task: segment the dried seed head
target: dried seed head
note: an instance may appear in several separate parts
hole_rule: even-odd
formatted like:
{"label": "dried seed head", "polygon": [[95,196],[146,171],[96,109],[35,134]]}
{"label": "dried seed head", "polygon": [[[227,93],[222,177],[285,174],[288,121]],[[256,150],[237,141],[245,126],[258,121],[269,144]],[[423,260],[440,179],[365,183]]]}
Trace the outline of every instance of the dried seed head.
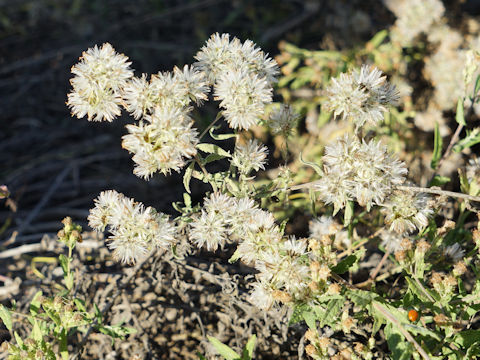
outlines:
{"label": "dried seed head", "polygon": [[443,314],[436,314],[433,318],[434,322],[439,326],[444,326],[448,324],[449,322],[449,320],[447,316]]}
{"label": "dried seed head", "polygon": [[467,270],[467,268],[464,261],[458,261],[454,266],[453,272],[454,276],[458,277],[463,275]]}
{"label": "dried seed head", "polygon": [[416,252],[421,253],[419,254],[425,255],[431,247],[431,246],[426,240],[422,239],[416,244]]}
{"label": "dried seed head", "polygon": [[398,250],[400,251],[396,251],[394,255],[396,260],[401,263],[405,261],[407,256],[407,252],[404,250]]}
{"label": "dried seed head", "polygon": [[325,336],[322,336],[318,338],[318,344],[321,349],[325,352],[327,351],[329,346],[330,346],[330,340],[329,338]]}
{"label": "dried seed head", "polygon": [[313,357],[317,355],[317,350],[315,346],[311,344],[309,344],[305,347],[305,351],[309,356]]}
{"label": "dried seed head", "polygon": [[278,290],[274,290],[272,293],[273,298],[276,300],[281,302],[285,304],[290,303],[292,300],[292,296],[284,291]]}
{"label": "dried seed head", "polygon": [[318,333],[315,331],[311,329],[308,329],[305,333],[305,339],[311,342],[312,342],[316,341],[318,337]]}
{"label": "dried seed head", "polygon": [[405,239],[402,239],[400,246],[402,250],[408,251],[412,249],[413,248],[413,244],[411,240],[407,238],[403,238]]}
{"label": "dried seed head", "polygon": [[328,294],[335,295],[340,294],[341,290],[341,286],[340,285],[336,283],[333,283],[329,285],[327,291]]}

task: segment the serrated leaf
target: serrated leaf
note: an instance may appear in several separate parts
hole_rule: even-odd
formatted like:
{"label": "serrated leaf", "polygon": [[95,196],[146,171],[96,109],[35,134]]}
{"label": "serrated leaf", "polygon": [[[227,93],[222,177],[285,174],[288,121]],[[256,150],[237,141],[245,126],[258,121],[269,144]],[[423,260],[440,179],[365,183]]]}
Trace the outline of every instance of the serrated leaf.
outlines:
{"label": "serrated leaf", "polygon": [[223,149],[217,145],[208,143],[200,143],[202,144],[197,144],[196,148],[206,153],[213,154],[222,155],[225,157],[231,157],[231,154]]}
{"label": "serrated leaf", "polygon": [[462,98],[460,98],[457,103],[455,120],[456,120],[457,123],[461,125],[466,126],[466,124],[464,116],[464,99]]}
{"label": "serrated leaf", "polygon": [[192,192],[190,190],[190,183],[192,175],[194,168],[194,163],[192,162],[187,168],[185,171],[183,178],[183,184],[185,189],[188,193]]}
{"label": "serrated leaf", "polygon": [[443,337],[431,330],[422,326],[420,326],[412,324],[403,324],[404,328],[408,331],[416,335],[419,335],[428,336],[438,341],[442,341]]}
{"label": "serrated leaf", "polygon": [[0,304],[0,317],[4,324],[10,332],[12,329],[12,320],[10,311],[4,306],[5,305]]}
{"label": "serrated leaf", "polygon": [[438,121],[435,123],[434,140],[434,148],[432,156],[431,164],[430,164],[432,169],[436,169],[441,158],[442,154],[442,150],[443,140],[440,134]]}
{"label": "serrated leaf", "polygon": [[238,354],[233,350],[229,347],[221,342],[215,338],[210,336],[207,337],[210,342],[215,348],[219,354],[223,356],[226,360],[237,360],[241,358],[239,354]]}
{"label": "serrated leaf", "polygon": [[[343,299],[333,299],[328,302],[326,310],[322,312],[317,313],[317,318],[320,322],[320,326],[324,326],[327,325],[331,326],[337,322],[337,315],[340,311],[345,303]],[[316,308],[313,309],[316,310]]]}
{"label": "serrated leaf", "polygon": [[367,291],[359,290],[349,290],[346,294],[348,298],[354,302],[354,304],[360,307],[365,307],[371,303],[377,296],[376,294]]}

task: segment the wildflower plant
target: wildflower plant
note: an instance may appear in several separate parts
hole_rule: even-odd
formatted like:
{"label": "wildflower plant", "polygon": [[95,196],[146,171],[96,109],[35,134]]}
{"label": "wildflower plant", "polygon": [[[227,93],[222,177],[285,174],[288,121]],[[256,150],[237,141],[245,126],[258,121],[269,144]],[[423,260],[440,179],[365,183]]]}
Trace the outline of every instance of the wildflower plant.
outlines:
{"label": "wildflower plant", "polygon": [[[72,268],[73,251],[78,242],[82,242],[81,227],[73,222],[69,216],[62,221],[64,228],[57,233],[57,240],[68,248],[68,255],[60,254],[58,260],[63,271],[64,285],[58,284],[60,289],[52,296],[44,296],[41,290],[36,293],[30,303],[30,313],[27,315],[17,311],[15,302],[10,309],[0,304],[0,318],[10,332],[17,327],[14,332],[15,342],[3,342],[1,348],[8,356],[9,360],[33,359],[45,359],[49,360],[62,359],[70,359],[72,355],[69,351],[70,337],[78,332],[86,332],[89,328],[109,335],[113,339],[118,338],[122,339],[136,330],[120,325],[110,325],[104,324],[101,312],[95,304],[95,311],[88,311],[85,299],[78,298],[75,294],[79,280]],[[22,337],[18,332],[17,319],[27,319],[30,329],[28,337]]]}
{"label": "wildflower plant", "polygon": [[[277,83],[280,67],[250,40],[244,42],[227,34],[214,34],[195,56],[193,64],[154,75],[135,77],[127,57],[119,54],[108,44],[87,50],[73,69],[72,89],[67,103],[75,116],[93,121],[112,121],[125,109],[133,118],[121,145],[132,155],[134,174],[146,180],[183,171],[184,201],[173,204],[180,216],[168,216],[113,190],[104,191],[95,200],[88,219],[90,226],[99,232],[108,231],[107,245],[117,261],[133,264],[161,249],[162,254],[169,252],[179,259],[199,249],[215,252],[234,247],[230,262],[240,262],[255,269],[255,276],[250,282],[249,301],[268,315],[273,309],[291,308],[290,323],[304,323],[307,356],[314,359],[343,358],[372,359],[375,353],[394,359],[462,359],[479,355],[480,333],[471,328],[479,311],[477,302],[480,293],[479,266],[480,230],[467,231],[462,226],[475,209],[471,203],[478,202],[478,164],[473,160],[460,173],[461,193],[444,191],[436,186],[449,182],[437,174],[455,146],[466,150],[479,141],[474,130],[461,140],[458,136],[443,153],[439,125],[435,130],[429,187],[418,187],[409,171],[409,156],[397,151],[402,135],[395,132],[406,128],[407,109],[403,114],[393,108],[401,99],[401,94],[379,67],[371,65],[347,66],[341,54],[315,54],[320,64],[336,64],[336,68],[325,69],[320,95],[322,111],[315,126],[325,126],[333,114],[332,123],[340,128],[336,136],[321,140],[319,134],[309,130],[308,115],[316,107],[305,103],[273,105],[273,86]],[[295,149],[282,151],[286,163],[269,179],[258,179],[256,173],[267,169],[272,152],[255,136],[263,123],[275,136],[285,137],[287,146],[299,117],[296,110],[307,112],[307,130],[323,143],[295,153]],[[209,100],[216,101],[218,113],[205,129],[199,129],[193,110]],[[308,237],[296,236],[288,227],[290,215],[301,210],[310,220]],[[447,197],[466,200],[458,208],[457,223],[446,218],[443,226],[438,226]],[[363,282],[355,279],[369,250],[384,253]],[[465,99],[477,102],[479,85],[458,101],[456,120],[460,127],[466,126]],[[196,180],[212,187],[199,204],[192,204],[191,187]],[[371,40],[368,55],[376,61],[385,33]],[[234,351],[218,341],[210,339],[215,348],[226,358],[240,358]],[[290,77],[294,63],[281,68],[287,79],[280,79],[280,88],[303,74]],[[289,46],[290,55],[307,57],[313,53]],[[430,27],[442,13],[435,2],[427,2],[437,10],[426,26]],[[359,340],[346,347],[335,333]],[[242,358],[252,358],[253,340],[249,340]],[[231,131],[219,134],[218,122],[223,118]],[[407,17],[396,24],[400,32],[411,19]],[[398,55],[399,45],[389,44],[390,54]],[[235,148],[229,149],[222,142],[235,138]],[[425,29],[405,34],[409,41]],[[413,322],[409,316],[411,309],[421,314]],[[387,341],[388,353],[378,343],[382,337]],[[473,83],[473,73],[469,70],[464,82]],[[92,318],[85,315],[82,321],[91,322]],[[303,155],[310,156],[314,161],[305,161]]]}

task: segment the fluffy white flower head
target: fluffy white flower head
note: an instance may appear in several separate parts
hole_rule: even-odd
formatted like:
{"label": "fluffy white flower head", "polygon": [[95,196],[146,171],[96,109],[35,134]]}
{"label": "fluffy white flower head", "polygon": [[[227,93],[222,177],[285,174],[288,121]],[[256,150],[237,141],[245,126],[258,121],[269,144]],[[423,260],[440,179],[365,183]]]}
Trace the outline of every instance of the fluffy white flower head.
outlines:
{"label": "fluffy white flower head", "polygon": [[168,220],[168,216],[158,212],[150,206],[146,208],[142,203],[138,203],[120,193],[112,190],[102,192],[94,202],[95,206],[90,212],[88,218],[90,226],[96,230],[101,232],[107,229],[111,234],[108,239],[108,246],[113,252],[113,256],[117,261],[121,261],[125,263],[133,263],[144,257],[155,247],[160,247],[167,250],[175,241],[176,229],[173,223]]}
{"label": "fluffy white flower head", "polygon": [[142,178],[149,179],[155,172],[159,171],[165,174],[169,174],[171,170],[178,171],[185,165],[185,161],[195,155],[197,151],[195,147],[198,142],[198,135],[196,130],[192,128],[193,120],[187,115],[187,109],[172,108],[164,107],[157,107],[152,115],[148,115],[137,125],[126,125],[129,134],[122,137],[122,147],[134,154],[132,159],[135,163],[134,173]]}
{"label": "fluffy white flower head", "polygon": [[405,164],[389,154],[386,147],[373,140],[369,142],[360,142],[357,138],[346,135],[335,143],[326,147],[323,158],[324,172],[322,179],[316,183],[316,189],[324,202],[334,204],[335,212],[344,207],[349,200],[355,200],[361,205],[369,209],[374,204],[380,205],[389,194],[394,190],[394,186],[404,182],[407,171]]}
{"label": "fluffy white flower head", "polygon": [[220,107],[224,109],[223,114],[228,123],[231,128],[248,130],[252,126],[258,123],[265,110],[265,104],[272,102],[272,88],[265,79],[260,77],[254,73],[248,72],[241,70],[233,70],[222,74],[215,86],[215,100],[220,100]]}
{"label": "fluffy white flower head", "polygon": [[253,170],[257,171],[260,169],[264,170],[266,168],[264,166],[266,162],[268,151],[267,147],[260,143],[255,139],[253,140],[248,140],[245,144],[236,146],[234,153],[231,159],[231,164],[237,168],[242,174],[247,175]]}
{"label": "fluffy white flower head", "polygon": [[384,113],[387,109],[386,105],[391,105],[396,104],[399,98],[398,92],[393,85],[386,82],[386,77],[382,76],[382,72],[376,68],[364,64],[359,71],[355,70],[348,74],[342,73],[338,78],[334,79],[327,89],[327,99],[324,105],[327,110],[333,111],[335,116],[343,115],[342,118],[352,120],[356,125],[357,129],[365,124],[367,121],[373,124],[377,124],[384,119]]}
{"label": "fluffy white flower head", "polygon": [[219,78],[221,74],[240,69],[257,74],[260,78],[264,78],[270,84],[274,84],[279,73],[279,69],[277,63],[266,54],[254,45],[252,41],[248,40],[243,43],[238,39],[234,37],[231,41],[229,34],[221,34],[214,33],[194,58],[198,61],[193,65],[205,73],[210,84],[214,84]]}
{"label": "fluffy white flower head", "polygon": [[390,230],[400,234],[410,233],[416,230],[421,230],[427,226],[429,218],[434,213],[429,203],[429,198],[426,194],[420,193],[416,194],[406,191],[395,191],[382,206],[382,212],[385,216],[385,222],[390,225]]}
{"label": "fluffy white flower head", "polygon": [[87,116],[88,120],[99,121],[105,120],[110,122],[121,113],[122,92],[129,79],[133,76],[133,72],[130,68],[131,63],[125,55],[116,53],[112,46],[108,43],[104,43],[100,49],[96,46],[87,50],[82,56],[77,64],[73,66],[71,71],[76,76],[70,80],[73,90],[68,95],[67,105],[71,108],[72,114],[80,118]]}

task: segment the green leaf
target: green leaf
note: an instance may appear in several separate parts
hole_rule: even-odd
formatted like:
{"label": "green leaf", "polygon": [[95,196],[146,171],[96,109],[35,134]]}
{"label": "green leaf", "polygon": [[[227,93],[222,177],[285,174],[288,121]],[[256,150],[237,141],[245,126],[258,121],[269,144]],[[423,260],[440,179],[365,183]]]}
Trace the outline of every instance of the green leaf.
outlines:
{"label": "green leaf", "polygon": [[371,302],[378,296],[374,293],[368,292],[369,291],[357,290],[353,290],[351,289],[346,292],[347,297],[351,299],[355,304],[356,305],[362,308],[372,303]]}
{"label": "green leaf", "polygon": [[388,31],[386,30],[381,30],[373,36],[373,38],[366,44],[372,44],[370,45],[374,47],[372,48],[377,48],[384,40],[388,35]]}
{"label": "green leaf", "polygon": [[464,116],[464,99],[460,97],[457,103],[456,114],[455,119],[457,123],[461,125],[466,126],[466,124]]}
{"label": "green leaf", "polygon": [[460,345],[465,348],[469,347],[473,344],[480,341],[480,330],[465,330],[455,334],[454,338],[456,343]]}
{"label": "green leaf", "polygon": [[74,301],[75,304],[78,310],[82,312],[86,312],[85,303],[83,300],[75,298]]}
{"label": "green leaf", "polygon": [[429,336],[438,341],[442,341],[443,337],[431,330],[422,326],[420,326],[412,324],[403,324],[404,328],[408,331],[416,335],[418,335]]}
{"label": "green leaf", "polygon": [[441,158],[442,154],[442,149],[443,141],[441,135],[440,136],[439,126],[438,122],[435,123],[434,140],[434,148],[431,163],[431,167],[432,169],[436,169]]}
{"label": "green leaf", "polygon": [[202,355],[202,354],[198,352],[196,353],[199,358],[199,360],[207,360],[207,358]]}
{"label": "green leaf", "polygon": [[480,75],[478,75],[476,79],[473,95],[473,97],[475,97],[480,89]]}
{"label": "green leaf", "polygon": [[231,157],[231,154],[220,147],[216,145],[207,143],[200,143],[202,144],[197,144],[196,148],[206,153],[221,155],[225,157]]}
{"label": "green leaf", "polygon": [[42,296],[42,291],[38,291],[34,296],[30,304],[30,313],[35,316],[36,315],[37,315],[40,309],[41,305],[40,301],[39,300],[40,296]]}
{"label": "green leaf", "polygon": [[289,325],[292,325],[300,322],[304,320],[303,315],[304,312],[312,308],[311,307],[305,304],[301,304],[294,307],[292,315],[290,317],[289,321]]}
{"label": "green leaf", "polygon": [[112,343],[113,346],[115,339],[124,339],[126,335],[136,333],[137,331],[136,329],[128,327],[123,326],[120,324],[116,324],[118,325],[101,325],[97,326],[97,329],[102,333],[107,335],[111,337]]}
{"label": "green leaf", "polygon": [[311,311],[304,311],[302,314],[303,318],[310,329],[316,329],[316,321],[315,314]]}
{"label": "green leaf", "polygon": [[210,336],[207,337],[210,342],[215,348],[219,354],[223,356],[226,360],[237,360],[241,358],[239,354],[238,354],[233,350],[229,347],[221,342],[215,338]]}
{"label": "green leaf", "polygon": [[10,311],[4,306],[5,305],[0,304],[0,317],[4,324],[10,332],[12,329],[12,320]]}
{"label": "green leaf", "polygon": [[59,340],[60,340],[59,344],[59,348],[62,359],[67,360],[69,359],[68,349],[67,334],[67,330],[63,328],[59,336]]}
{"label": "green leaf", "polygon": [[311,167],[321,176],[323,176],[323,171],[321,167],[317,164],[312,162],[304,161],[302,157],[302,153],[300,153],[300,162],[306,165]]}
{"label": "green leaf", "polygon": [[220,160],[226,158],[226,156],[218,154],[209,154],[204,160],[203,164],[207,164],[214,161]]}
{"label": "green leaf", "polygon": [[452,180],[448,177],[437,175],[435,175],[435,176],[431,181],[429,185],[430,187],[435,186],[441,186],[451,181]]}
{"label": "green leaf", "polygon": [[334,267],[331,270],[337,274],[342,274],[348,271],[351,266],[358,260],[356,256],[354,255],[350,255],[347,257],[339,263]]}
{"label": "green leaf", "polygon": [[354,202],[352,201],[348,201],[346,205],[346,206],[344,214],[344,226],[347,227],[351,222],[353,217],[354,211]]}
{"label": "green leaf", "polygon": [[214,130],[215,130],[221,127],[219,126],[213,126],[209,131],[210,136],[215,140],[224,140],[236,137],[236,134],[228,133],[230,134],[214,134]]}
{"label": "green leaf", "polygon": [[21,337],[17,332],[18,331],[14,331],[14,336],[18,345],[20,346],[18,347],[23,347],[24,343]]}
{"label": "green leaf", "polygon": [[188,194],[189,192],[190,194],[190,183],[194,167],[194,162],[192,162],[187,168],[185,171],[183,178],[183,183],[184,187]]}
{"label": "green leaf", "polygon": [[33,319],[33,326],[31,334],[30,333],[31,338],[35,340],[36,341],[41,341],[43,338],[42,332],[39,325],[37,320],[35,319]]}
{"label": "green leaf", "polygon": [[332,326],[338,321],[337,316],[343,306],[345,302],[343,299],[333,299],[328,302],[326,310],[323,310],[319,305],[313,308],[316,313],[317,318],[320,322],[320,326],[322,327],[326,325]]}
{"label": "green leaf", "polygon": [[68,270],[69,259],[63,254],[60,254],[59,257],[60,264],[64,274],[65,275],[67,274]]}
{"label": "green leaf", "polygon": [[406,341],[403,336],[392,323],[388,323],[385,328],[384,333],[387,340],[388,347],[391,351],[392,360],[410,360],[412,355],[413,349],[411,345]]}
{"label": "green leaf", "polygon": [[251,360],[253,357],[253,351],[255,346],[256,340],[256,336],[254,333],[249,339],[243,350],[242,355],[242,360]]}
{"label": "green leaf", "polygon": [[457,144],[453,147],[453,151],[458,153],[462,151],[467,148],[469,148],[474,145],[478,143],[480,143],[480,128],[475,128],[474,130],[468,131],[466,137],[457,142]]}

